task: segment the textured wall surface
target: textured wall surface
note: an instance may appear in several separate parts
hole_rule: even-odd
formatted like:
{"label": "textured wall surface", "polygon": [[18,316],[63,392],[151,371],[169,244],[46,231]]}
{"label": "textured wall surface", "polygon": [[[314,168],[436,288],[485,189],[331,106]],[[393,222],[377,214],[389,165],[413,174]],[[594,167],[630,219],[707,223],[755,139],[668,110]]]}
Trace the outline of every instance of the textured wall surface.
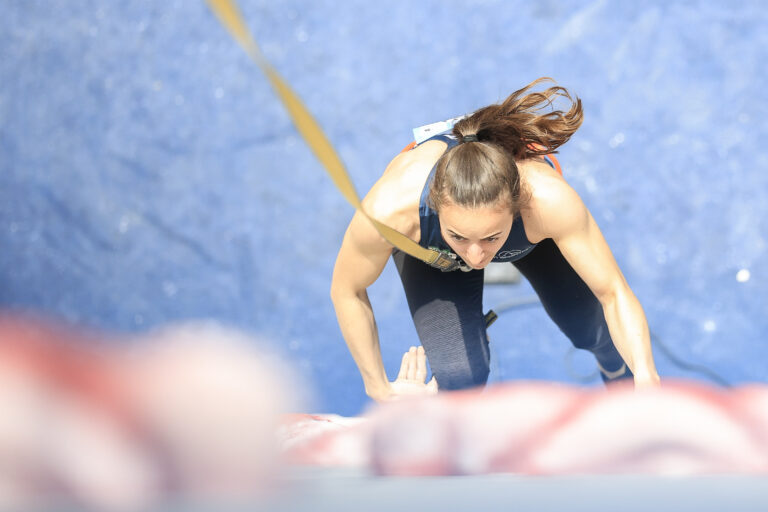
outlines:
{"label": "textured wall surface", "polygon": [[[352,212],[303,143],[258,70],[228,36],[202,1],[128,2],[4,0],[0,10],[0,307],[46,313],[77,324],[115,331],[138,331],[187,318],[212,318],[269,339],[317,386],[317,410],[353,415],[366,403],[359,376],[338,330],[327,290],[337,249]],[[768,14],[765,2],[451,1],[242,1],[242,10],[268,58],[301,95],[339,151],[361,193],[373,183],[395,153],[410,141],[412,127],[458,115],[496,101],[539,76],[551,76],[583,99],[586,115],[584,125],[559,155],[568,179],[593,212],[660,340],[687,363],[706,366],[733,383],[768,380],[767,308],[768,160],[762,145],[767,138]],[[569,344],[538,306],[505,312],[491,330],[494,379],[552,379],[572,382],[594,370],[588,356],[570,354]],[[402,352],[417,341],[395,271],[389,266],[370,292],[379,325],[385,361],[393,377]],[[524,285],[487,288],[486,307],[532,293]],[[663,377],[697,377],[677,366],[657,347],[657,364]]]}

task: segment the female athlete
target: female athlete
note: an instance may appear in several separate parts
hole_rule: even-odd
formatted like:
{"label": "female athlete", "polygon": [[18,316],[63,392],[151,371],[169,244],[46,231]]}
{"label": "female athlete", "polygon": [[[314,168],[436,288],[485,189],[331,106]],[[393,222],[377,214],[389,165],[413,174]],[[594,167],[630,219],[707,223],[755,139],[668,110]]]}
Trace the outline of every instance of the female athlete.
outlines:
{"label": "female athlete", "polygon": [[[367,395],[380,402],[409,395],[482,386],[487,382],[490,360],[486,324],[482,308],[483,270],[491,261],[513,263],[536,291],[547,313],[575,346],[593,353],[605,383],[632,378],[636,388],[660,383],[652,355],[648,326],[642,307],[628,285],[596,223],[578,194],[563,178],[552,155],[579,128],[583,117],[581,101],[554,84],[539,93],[531,89],[548,78],[542,78],[513,93],[501,104],[487,106],[457,122],[451,131],[431,138],[396,156],[362,202],[367,214],[402,233],[424,247],[434,248],[457,260],[457,269],[446,273],[393,247],[360,212],[355,214],[345,234],[334,269],[330,292],[342,333],[360,371]],[[390,256],[394,258],[422,347],[406,352],[399,377],[391,383],[384,369],[374,314],[365,289],[378,278]],[[553,109],[554,100],[569,101],[568,111]],[[435,377],[426,384],[425,355]]]}

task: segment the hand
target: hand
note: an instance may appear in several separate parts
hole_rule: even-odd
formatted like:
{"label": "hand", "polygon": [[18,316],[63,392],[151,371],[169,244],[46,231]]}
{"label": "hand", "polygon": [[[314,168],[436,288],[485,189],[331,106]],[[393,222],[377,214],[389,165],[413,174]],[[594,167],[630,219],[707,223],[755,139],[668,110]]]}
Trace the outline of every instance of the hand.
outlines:
{"label": "hand", "polygon": [[388,400],[396,400],[408,396],[433,395],[438,392],[438,386],[434,376],[427,384],[425,381],[427,375],[426,364],[426,356],[423,347],[411,347],[410,350],[403,355],[401,366],[397,379],[389,385],[391,390]]}
{"label": "hand", "polygon": [[647,372],[639,372],[634,375],[634,384],[635,390],[640,390],[642,389],[659,387],[661,385],[659,376],[656,372],[651,373]]}

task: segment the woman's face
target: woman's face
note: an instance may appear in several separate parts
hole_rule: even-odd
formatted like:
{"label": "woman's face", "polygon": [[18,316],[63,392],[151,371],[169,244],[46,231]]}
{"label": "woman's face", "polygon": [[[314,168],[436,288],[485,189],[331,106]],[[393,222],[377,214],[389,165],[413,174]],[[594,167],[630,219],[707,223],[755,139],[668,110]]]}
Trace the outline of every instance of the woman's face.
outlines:
{"label": "woman's face", "polygon": [[471,267],[475,269],[482,269],[488,265],[507,239],[513,223],[514,217],[505,200],[492,206],[481,206],[472,208],[462,207],[446,201],[442,206],[439,212],[442,236],[455,253],[459,256]]}

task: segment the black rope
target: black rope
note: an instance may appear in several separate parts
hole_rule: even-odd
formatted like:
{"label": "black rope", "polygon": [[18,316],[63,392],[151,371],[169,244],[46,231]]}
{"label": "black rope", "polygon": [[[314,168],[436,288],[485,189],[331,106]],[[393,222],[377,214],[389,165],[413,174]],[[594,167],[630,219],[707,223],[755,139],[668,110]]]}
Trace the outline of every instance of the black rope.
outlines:
{"label": "black rope", "polygon": [[713,370],[703,365],[693,364],[687,362],[673,353],[665,343],[663,343],[659,337],[651,331],[651,339],[654,345],[658,347],[675,366],[682,369],[705,376],[714,382],[724,387],[732,387],[731,383]]}

